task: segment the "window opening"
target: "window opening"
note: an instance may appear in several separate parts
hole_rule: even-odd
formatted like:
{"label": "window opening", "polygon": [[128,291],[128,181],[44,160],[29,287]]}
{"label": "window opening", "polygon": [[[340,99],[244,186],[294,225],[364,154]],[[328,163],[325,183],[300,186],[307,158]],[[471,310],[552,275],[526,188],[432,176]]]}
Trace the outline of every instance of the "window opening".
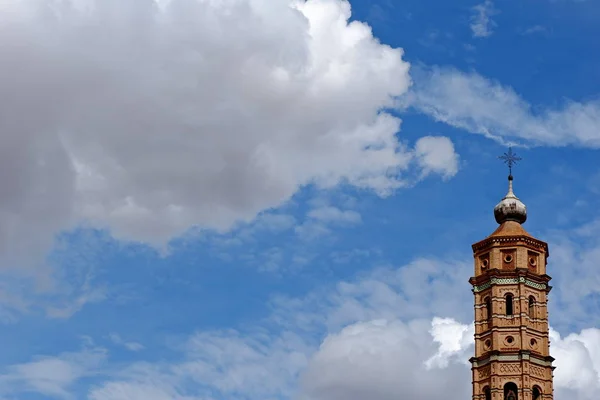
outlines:
{"label": "window opening", "polygon": [[491,400],[491,389],[489,387],[485,387],[483,393],[484,391],[484,396],[485,400]]}
{"label": "window opening", "polygon": [[539,387],[535,386],[533,389],[532,395],[532,399],[535,400],[541,400],[541,391]]}
{"label": "window opening", "polygon": [[506,315],[508,316],[512,316],[513,314],[513,295],[511,294],[507,294],[506,297]]}
{"label": "window opening", "polygon": [[485,300],[486,312],[486,319],[489,321],[491,321],[492,317],[492,310],[491,299],[488,297],[487,296]]}
{"label": "window opening", "polygon": [[530,318],[534,318],[535,304],[535,299],[532,295],[530,298],[529,296],[528,309],[528,313]]}
{"label": "window opening", "polygon": [[511,382],[510,382],[504,385],[504,400],[518,400],[518,388],[516,384]]}

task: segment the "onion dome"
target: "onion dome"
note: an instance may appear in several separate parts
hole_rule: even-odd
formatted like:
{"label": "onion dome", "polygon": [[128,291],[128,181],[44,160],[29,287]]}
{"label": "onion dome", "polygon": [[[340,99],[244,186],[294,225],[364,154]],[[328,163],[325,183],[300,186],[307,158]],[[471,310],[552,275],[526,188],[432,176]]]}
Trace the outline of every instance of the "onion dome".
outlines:
{"label": "onion dome", "polygon": [[513,192],[513,178],[510,174],[508,178],[509,182],[508,194],[494,207],[494,215],[498,224],[502,224],[507,221],[514,221],[520,224],[524,223],[526,221],[527,217],[526,207]]}

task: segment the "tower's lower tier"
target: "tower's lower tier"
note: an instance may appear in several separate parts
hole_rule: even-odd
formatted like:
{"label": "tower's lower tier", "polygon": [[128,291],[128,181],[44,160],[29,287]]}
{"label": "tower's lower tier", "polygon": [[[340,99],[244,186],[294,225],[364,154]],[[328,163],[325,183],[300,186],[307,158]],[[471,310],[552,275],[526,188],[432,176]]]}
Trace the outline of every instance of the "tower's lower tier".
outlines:
{"label": "tower's lower tier", "polygon": [[553,371],[555,367],[551,366],[554,358],[537,356],[526,351],[509,354],[495,352],[479,357],[471,358],[473,381],[473,400],[548,400],[553,399]]}

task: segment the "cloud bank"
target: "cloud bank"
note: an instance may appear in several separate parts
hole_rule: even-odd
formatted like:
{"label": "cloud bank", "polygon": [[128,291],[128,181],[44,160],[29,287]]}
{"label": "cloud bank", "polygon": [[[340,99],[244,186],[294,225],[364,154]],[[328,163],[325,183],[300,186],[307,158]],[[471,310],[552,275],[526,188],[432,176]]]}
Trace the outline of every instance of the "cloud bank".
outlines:
{"label": "cloud bank", "polygon": [[[16,263],[30,248],[48,248],[55,233],[83,222],[111,230],[116,237],[161,245],[195,225],[220,230],[229,229],[236,221],[252,219],[259,211],[282,204],[304,185],[315,184],[328,188],[342,182],[384,194],[404,185],[403,175],[416,155],[396,138],[401,120],[383,111],[410,87],[409,64],[402,59],[403,51],[380,43],[365,23],[350,21],[350,3],[340,0],[242,0],[220,1],[194,0],[75,0],[43,2],[27,0],[0,3],[0,122],[0,183],[0,252],[6,264]],[[447,170],[420,154],[418,167],[447,176],[457,173],[452,154],[444,155],[449,162]],[[441,137],[447,152],[453,151]]]}
{"label": "cloud bank", "polygon": [[[271,316],[257,324],[240,329],[197,331],[177,340],[178,345],[170,350],[168,360],[145,361],[142,352],[136,361],[111,363],[109,352],[97,345],[84,347],[79,353],[67,353],[40,358],[9,368],[5,375],[0,375],[0,395],[18,394],[25,390],[41,393],[50,398],[66,398],[70,395],[91,400],[177,399],[184,400],[228,399],[251,400],[346,400],[415,398],[433,400],[443,396],[453,399],[467,398],[471,391],[469,358],[473,353],[473,324],[460,321],[470,320],[472,295],[464,284],[463,272],[449,275],[443,271],[463,268],[459,265],[428,258],[397,268],[382,268],[359,278],[315,291],[303,298],[273,299]],[[555,399],[593,400],[600,386],[600,329],[588,328],[565,336],[551,330],[551,353],[555,358]],[[94,385],[85,385],[83,379],[95,376]],[[431,302],[417,302],[418,296],[430,296]],[[431,286],[414,284],[423,280],[431,282]],[[449,299],[450,307],[443,307],[442,301]],[[460,315],[464,311],[469,313],[469,317]]]}

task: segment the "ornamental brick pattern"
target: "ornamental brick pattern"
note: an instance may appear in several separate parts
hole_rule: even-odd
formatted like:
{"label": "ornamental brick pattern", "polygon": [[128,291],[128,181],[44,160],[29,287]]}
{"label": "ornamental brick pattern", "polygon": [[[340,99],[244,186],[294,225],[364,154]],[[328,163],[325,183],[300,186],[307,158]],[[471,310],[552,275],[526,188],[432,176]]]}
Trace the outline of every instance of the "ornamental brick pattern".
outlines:
{"label": "ornamental brick pattern", "polygon": [[551,288],[548,284],[551,279],[546,273],[546,265],[549,254],[547,244],[533,237],[525,231],[518,221],[507,220],[489,237],[473,245],[474,263],[474,276],[469,280],[473,287],[475,319],[475,355],[471,358],[473,387],[472,400],[553,400],[553,359],[549,353],[549,335],[547,301]]}

